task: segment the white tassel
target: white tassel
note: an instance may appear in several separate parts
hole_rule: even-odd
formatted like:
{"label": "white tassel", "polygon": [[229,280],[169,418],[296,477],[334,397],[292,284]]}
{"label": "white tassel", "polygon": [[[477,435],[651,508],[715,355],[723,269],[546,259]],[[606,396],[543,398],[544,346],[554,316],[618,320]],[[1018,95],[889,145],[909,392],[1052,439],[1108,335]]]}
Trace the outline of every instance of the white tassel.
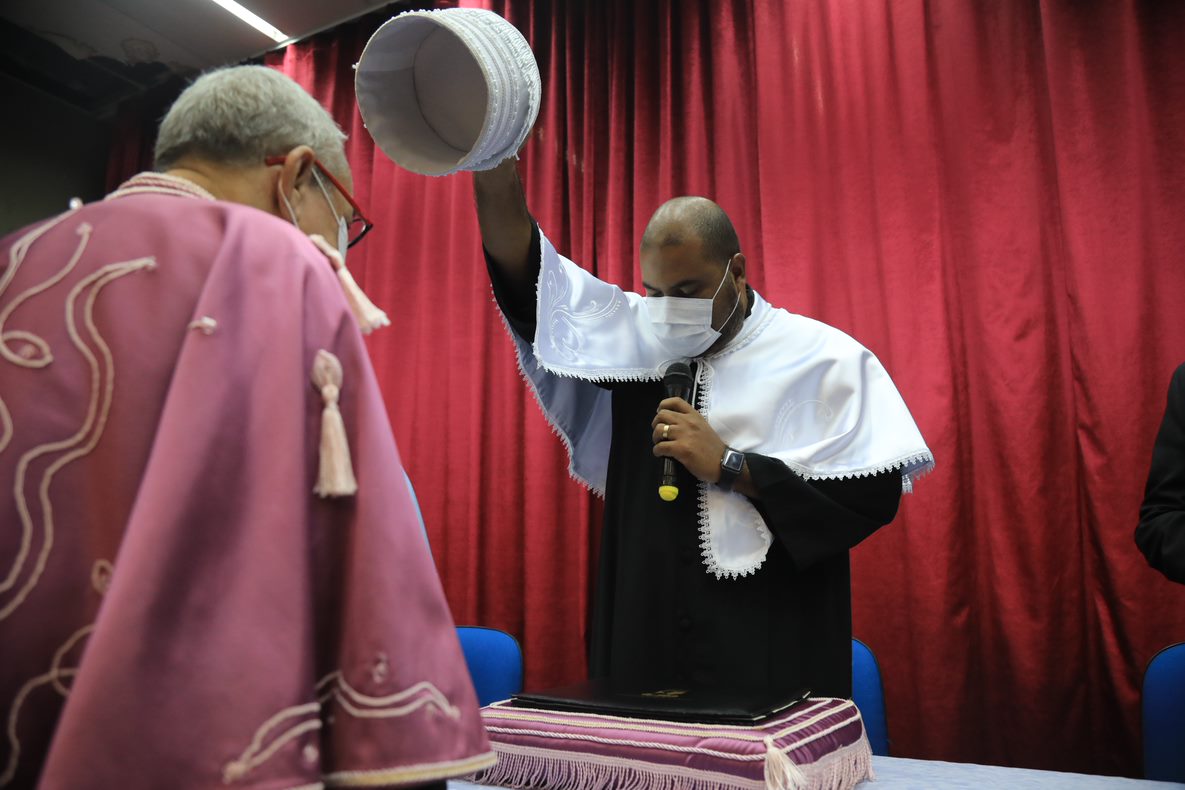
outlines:
{"label": "white tassel", "polygon": [[322,349],[317,352],[311,373],[313,384],[318,388],[324,401],[320,442],[319,475],[313,492],[322,497],[353,495],[357,490],[357,484],[352,468],[347,437],[338,403],[343,376],[340,360],[333,354]]}
{"label": "white tassel", "polygon": [[345,265],[340,253],[318,234],[312,234],[310,238],[330,261],[336,273],[350,308],[358,323],[363,334],[368,334],[376,329],[390,325],[387,315],[371,301],[356,282]]}
{"label": "white tassel", "polygon": [[767,736],[764,740],[766,746],[765,767],[765,785],[768,790],[805,790],[808,785],[807,778],[800,768],[783,752],[779,749],[771,736]]}

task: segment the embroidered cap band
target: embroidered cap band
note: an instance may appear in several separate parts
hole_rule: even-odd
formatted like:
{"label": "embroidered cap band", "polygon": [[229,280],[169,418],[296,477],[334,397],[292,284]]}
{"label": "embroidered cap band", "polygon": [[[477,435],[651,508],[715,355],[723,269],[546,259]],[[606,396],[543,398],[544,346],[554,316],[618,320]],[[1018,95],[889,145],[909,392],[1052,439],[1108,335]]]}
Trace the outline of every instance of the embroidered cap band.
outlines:
{"label": "embroidered cap band", "polygon": [[408,170],[425,175],[446,175],[462,170],[487,170],[516,154],[537,118],[541,94],[539,70],[527,41],[513,25],[491,11],[466,7],[440,10],[404,12],[383,24],[369,40],[356,66],[355,85],[360,114],[375,143],[391,160]]}

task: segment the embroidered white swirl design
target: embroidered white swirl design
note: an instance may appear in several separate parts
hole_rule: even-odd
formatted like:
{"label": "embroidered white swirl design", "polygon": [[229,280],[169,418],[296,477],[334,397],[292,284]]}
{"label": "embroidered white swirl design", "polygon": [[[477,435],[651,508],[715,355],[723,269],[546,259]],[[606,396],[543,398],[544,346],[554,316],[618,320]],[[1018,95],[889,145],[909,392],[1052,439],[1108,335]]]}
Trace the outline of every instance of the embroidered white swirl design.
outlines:
{"label": "embroidered white swirl design", "polygon": [[13,422],[9,411],[4,401],[0,398],[0,454],[4,451],[13,436]]}
{"label": "embroidered white swirl design", "polygon": [[545,304],[550,306],[547,323],[551,348],[565,360],[571,362],[579,361],[583,347],[582,332],[590,331],[587,325],[583,330],[580,325],[594,324],[610,317],[625,305],[625,300],[620,290],[614,290],[612,297],[604,305],[590,299],[580,310],[573,310],[565,303],[570,285],[566,277],[558,276],[555,271],[547,270],[544,279]]}
{"label": "embroidered white swirl design", "polygon": [[[88,223],[81,223],[76,230],[80,240],[73,254],[62,268],[49,278],[19,294],[0,311],[0,356],[11,363],[25,368],[39,368],[47,366],[52,360],[52,353],[47,344],[41,337],[22,330],[4,331],[4,327],[14,312],[29,299],[43,292],[59,282],[73,270],[89,242],[93,227]],[[68,215],[63,216],[35,229],[14,244],[10,251],[10,264],[4,277],[0,282],[0,295],[2,295],[23,263],[29,249],[34,241]],[[10,342],[17,339],[24,340],[36,350],[36,355],[13,352],[9,347]]]}
{"label": "embroidered white swirl design", "polygon": [[[83,424],[74,435],[66,439],[40,445],[26,452],[17,464],[14,486],[14,497],[22,528],[21,544],[8,575],[0,584],[0,592],[7,601],[0,609],[0,620],[6,619],[21,605],[38,582],[50,555],[54,540],[53,506],[50,495],[52,479],[61,468],[91,452],[103,434],[114,391],[114,360],[110,350],[94,323],[94,306],[99,293],[111,282],[126,275],[156,266],[153,258],[142,258],[104,266],[79,282],[67,296],[65,316],[71,341],[85,359],[91,371],[91,394]],[[32,571],[21,586],[16,586],[30,558],[35,525],[26,490],[26,478],[31,464],[41,457],[59,451],[63,452],[42,472],[38,489],[41,520],[42,544]],[[86,295],[82,310],[83,320],[90,340],[101,357],[101,361],[83,339],[76,324],[75,303],[85,290]]]}
{"label": "embroidered white swirl design", "polygon": [[775,419],[773,436],[782,438],[786,444],[793,445],[798,437],[795,431],[789,428],[788,424],[792,415],[799,410],[812,404],[816,405],[816,417],[828,422],[834,418],[834,411],[832,407],[822,400],[813,399],[796,402],[788,401],[782,404]]}
{"label": "embroidered white swirl design", "polygon": [[13,780],[20,758],[20,744],[17,729],[21,708],[28,697],[40,687],[50,683],[63,698],[69,695],[69,690],[61,681],[65,678],[73,678],[77,673],[77,668],[62,668],[62,664],[68,654],[94,631],[94,625],[88,625],[78,630],[55,652],[49,671],[26,682],[15,697],[7,719],[6,734],[10,747],[9,757],[3,773],[0,773],[0,787],[6,786]]}
{"label": "embroidered white swirl design", "polygon": [[[316,685],[317,701],[285,708],[270,718],[257,729],[249,745],[238,757],[223,766],[223,781],[228,784],[242,779],[273,756],[284,746],[306,733],[320,730],[323,726],[321,718],[328,703],[334,701],[348,714],[356,718],[393,718],[405,716],[421,709],[436,709],[452,719],[459,719],[460,711],[430,682],[422,681],[400,691],[384,697],[373,697],[355,690],[345,679],[339,670],[322,677]],[[278,730],[283,723],[290,724],[286,729]]]}
{"label": "embroidered white swirl design", "polygon": [[[20,330],[4,332],[3,327],[11,313],[30,297],[52,286],[68,273],[76,263],[89,238],[90,226],[84,223],[78,229],[80,242],[75,254],[59,272],[48,280],[19,295],[0,312],[0,356],[21,367],[32,368],[45,367],[52,358],[47,344],[39,337]],[[69,216],[68,212],[29,231],[12,245],[9,251],[9,263],[0,277],[0,298],[4,295],[23,263],[29,249],[35,241]],[[0,397],[0,454],[6,449],[13,435],[13,425],[11,415],[5,402]],[[21,351],[15,353],[8,348],[8,342],[19,339],[27,342]]]}

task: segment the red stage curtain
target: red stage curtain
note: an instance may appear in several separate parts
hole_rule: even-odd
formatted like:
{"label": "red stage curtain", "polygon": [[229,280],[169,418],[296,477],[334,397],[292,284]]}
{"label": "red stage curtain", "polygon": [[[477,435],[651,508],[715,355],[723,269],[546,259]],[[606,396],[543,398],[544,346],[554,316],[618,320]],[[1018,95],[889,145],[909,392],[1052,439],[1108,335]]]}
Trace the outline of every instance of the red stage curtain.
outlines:
{"label": "red stage curtain", "polygon": [[[897,521],[854,551],[855,633],[874,647],[884,673],[895,754],[1128,775],[1139,772],[1138,683],[1147,660],[1161,646],[1185,638],[1185,592],[1146,567],[1131,538],[1170,372],[1185,356],[1185,4],[1149,2],[760,2],[748,0],[558,2],[491,0],[530,38],[544,75],[544,108],[522,162],[533,211],[557,246],[604,278],[637,288],[636,243],[649,214],[664,198],[685,192],[713,196],[735,219],[756,287],[775,303],[843,328],[873,349],[894,376],[939,462],[907,500]],[[268,57],[328,105],[345,128],[359,198],[379,224],[349,258],[358,278],[395,323],[369,341],[397,438],[419,494],[435,554],[457,621],[506,628],[525,644],[529,687],[581,678],[599,508],[566,474],[566,458],[519,379],[484,273],[468,175],[430,179],[402,172],[373,148],[354,107],[351,67],[377,22],[370,18]]]}

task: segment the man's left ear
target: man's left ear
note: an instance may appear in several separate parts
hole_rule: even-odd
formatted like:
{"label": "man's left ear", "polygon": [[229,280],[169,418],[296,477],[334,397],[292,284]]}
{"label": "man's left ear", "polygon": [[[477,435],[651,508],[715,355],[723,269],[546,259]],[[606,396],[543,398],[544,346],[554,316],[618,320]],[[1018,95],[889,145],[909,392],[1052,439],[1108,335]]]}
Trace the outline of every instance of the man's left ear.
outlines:
{"label": "man's left ear", "polygon": [[730,271],[738,283],[738,288],[746,282],[746,260],[743,253],[737,253],[731,258],[729,263]]}
{"label": "man's left ear", "polygon": [[311,147],[304,145],[299,145],[290,150],[285,156],[279,178],[279,189],[287,195],[294,205],[298,205],[300,201],[300,195],[298,188],[302,187],[311,179],[316,155]]}

